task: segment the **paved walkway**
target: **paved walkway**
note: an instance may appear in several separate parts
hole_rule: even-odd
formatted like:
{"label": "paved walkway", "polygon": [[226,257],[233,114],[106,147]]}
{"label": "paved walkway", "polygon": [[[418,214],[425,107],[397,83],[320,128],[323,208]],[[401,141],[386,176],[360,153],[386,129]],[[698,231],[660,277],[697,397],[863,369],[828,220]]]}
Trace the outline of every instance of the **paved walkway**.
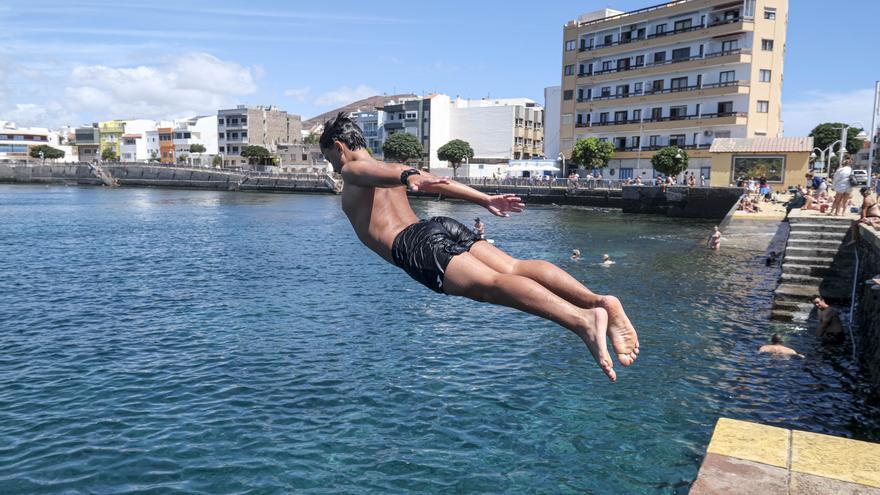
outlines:
{"label": "paved walkway", "polygon": [[691,495],[727,494],[798,495],[803,494],[880,495],[880,445],[866,442],[721,418],[717,423],[699,474],[690,491]]}

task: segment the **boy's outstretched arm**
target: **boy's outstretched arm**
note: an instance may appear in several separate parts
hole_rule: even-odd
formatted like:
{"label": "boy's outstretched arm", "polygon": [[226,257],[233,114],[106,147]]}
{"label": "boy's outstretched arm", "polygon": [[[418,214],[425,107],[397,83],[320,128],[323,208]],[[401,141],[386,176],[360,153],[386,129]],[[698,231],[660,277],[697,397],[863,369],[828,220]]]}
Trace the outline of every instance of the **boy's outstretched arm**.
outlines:
{"label": "boy's outstretched arm", "polygon": [[[522,212],[525,206],[521,199],[514,194],[489,195],[464,184],[449,179],[444,183],[433,183],[420,189],[425,192],[441,194],[456,199],[462,199],[481,206],[485,208],[495,215],[504,217],[508,216],[508,212]],[[438,177],[422,172],[432,178],[440,179]]]}

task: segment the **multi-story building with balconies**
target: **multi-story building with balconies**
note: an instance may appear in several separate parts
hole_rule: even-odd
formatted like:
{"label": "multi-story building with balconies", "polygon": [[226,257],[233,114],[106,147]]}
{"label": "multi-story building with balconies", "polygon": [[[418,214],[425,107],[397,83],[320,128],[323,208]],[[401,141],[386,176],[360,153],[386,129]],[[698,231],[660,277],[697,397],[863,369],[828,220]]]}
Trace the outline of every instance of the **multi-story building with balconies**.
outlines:
{"label": "multi-story building with balconies", "polygon": [[622,12],[606,9],[582,16],[564,26],[560,136],[560,151],[569,157],[578,138],[595,137],[613,143],[616,155],[609,165],[608,176],[621,179],[652,173],[650,159],[656,150],[671,145],[686,150],[690,158],[689,169],[708,178],[711,168],[708,150],[714,138],[778,137],[781,133],[781,98],[788,0],[678,0],[630,12]]}
{"label": "multi-story building with balconies", "polygon": [[296,144],[302,141],[302,123],[300,115],[292,115],[273,106],[252,106],[240,105],[234,109],[219,110],[217,118],[218,147],[223,159],[223,167],[238,167],[247,165],[248,161],[240,156],[241,151],[245,146],[252,145],[262,146],[272,153],[277,153],[279,144]]}

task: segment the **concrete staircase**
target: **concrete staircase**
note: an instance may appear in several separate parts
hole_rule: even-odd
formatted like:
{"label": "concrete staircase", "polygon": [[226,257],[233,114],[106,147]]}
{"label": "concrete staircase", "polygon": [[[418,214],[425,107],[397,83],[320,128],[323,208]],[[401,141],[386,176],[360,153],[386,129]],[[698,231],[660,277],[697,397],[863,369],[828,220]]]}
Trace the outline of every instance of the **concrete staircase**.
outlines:
{"label": "concrete staircase", "polygon": [[848,240],[848,233],[852,220],[844,218],[824,216],[820,217],[790,217],[790,232],[783,260],[781,277],[775,295],[771,318],[780,321],[807,321],[813,312],[813,306],[810,301],[813,296],[820,295],[829,303],[848,304],[850,300],[855,256],[851,247],[843,247],[844,240]]}

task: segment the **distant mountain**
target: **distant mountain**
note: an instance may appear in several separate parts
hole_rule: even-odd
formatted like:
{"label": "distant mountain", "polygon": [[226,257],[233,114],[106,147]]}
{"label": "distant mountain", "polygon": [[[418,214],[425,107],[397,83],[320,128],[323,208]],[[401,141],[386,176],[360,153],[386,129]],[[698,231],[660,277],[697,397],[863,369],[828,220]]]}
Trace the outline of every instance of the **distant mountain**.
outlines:
{"label": "distant mountain", "polygon": [[303,122],[303,129],[310,129],[318,125],[323,125],[329,118],[334,117],[341,111],[348,113],[355,111],[371,111],[383,106],[392,100],[397,100],[408,97],[415,97],[418,95],[410,94],[398,94],[396,95],[382,95],[372,96],[329,111],[304,121]]}

